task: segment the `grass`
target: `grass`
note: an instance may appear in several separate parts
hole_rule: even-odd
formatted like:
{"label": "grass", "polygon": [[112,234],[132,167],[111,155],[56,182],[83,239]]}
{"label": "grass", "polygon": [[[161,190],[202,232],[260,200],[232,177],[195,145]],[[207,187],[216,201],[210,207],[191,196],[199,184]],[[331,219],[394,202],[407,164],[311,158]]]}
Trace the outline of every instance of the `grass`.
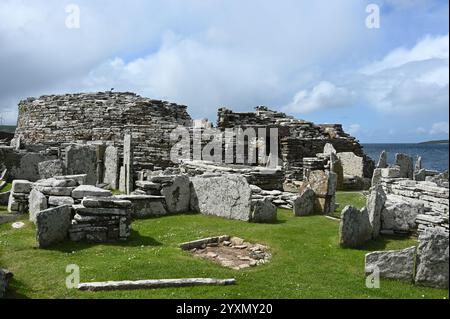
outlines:
{"label": "grass", "polygon": [[359,209],[360,209],[366,206],[367,197],[361,192],[356,191],[352,191],[350,192],[337,192],[336,195],[336,202],[339,203],[339,207],[336,210],[333,215],[335,217],[340,218],[343,209],[348,205],[352,205]]}
{"label": "grass", "polygon": [[[418,244],[416,239],[384,237],[369,243],[360,249],[341,249],[338,245],[338,222],[321,216],[295,217],[291,211],[279,210],[278,222],[274,224],[253,224],[200,215],[187,214],[133,222],[133,231],[129,240],[123,243],[100,245],[67,242],[48,250],[35,249],[35,228],[24,218],[26,226],[18,230],[12,229],[10,224],[0,225],[0,265],[11,270],[14,274],[8,298],[221,298],[434,298],[448,298],[448,291],[421,287],[408,283],[382,279],[380,289],[369,289],[365,287],[364,256],[369,251],[389,249],[399,249]],[[221,234],[239,236],[252,242],[265,244],[270,247],[273,257],[270,263],[254,268],[239,271],[223,268],[209,261],[195,258],[179,249],[178,245],[186,241]],[[236,278],[236,286],[214,287],[194,287],[148,290],[97,292],[83,292],[66,289],[65,284],[67,274],[65,270],[68,264],[80,265],[81,282],[116,280],[128,280],[197,277]],[[340,193],[340,205],[359,202],[358,197]],[[350,198],[351,202],[344,203],[343,198]]]}
{"label": "grass", "polygon": [[7,183],[3,186],[4,187],[0,189],[0,193],[8,192],[11,189],[12,185],[11,183]]}

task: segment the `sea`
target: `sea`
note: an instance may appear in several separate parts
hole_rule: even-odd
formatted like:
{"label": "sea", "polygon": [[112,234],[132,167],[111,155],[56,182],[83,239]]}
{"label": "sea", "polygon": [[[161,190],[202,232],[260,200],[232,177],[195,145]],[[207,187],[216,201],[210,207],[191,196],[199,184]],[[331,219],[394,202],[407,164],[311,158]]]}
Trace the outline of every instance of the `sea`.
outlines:
{"label": "sea", "polygon": [[449,144],[361,144],[364,148],[365,153],[373,159],[377,164],[381,151],[386,150],[388,157],[388,164],[395,164],[395,153],[404,153],[414,158],[414,161],[418,156],[422,156],[422,167],[431,170],[444,171],[449,169]]}

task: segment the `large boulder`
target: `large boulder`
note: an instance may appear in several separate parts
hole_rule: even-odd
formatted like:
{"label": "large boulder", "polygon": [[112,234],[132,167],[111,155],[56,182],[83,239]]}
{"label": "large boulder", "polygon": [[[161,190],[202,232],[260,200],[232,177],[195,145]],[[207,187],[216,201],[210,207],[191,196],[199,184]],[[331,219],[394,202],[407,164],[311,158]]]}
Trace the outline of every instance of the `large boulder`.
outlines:
{"label": "large boulder", "polygon": [[339,234],[339,241],[341,246],[344,247],[354,248],[360,246],[370,239],[372,235],[372,230],[370,225],[368,213],[366,208],[363,208],[361,211],[356,208],[352,206],[346,206],[342,212],[340,223]]}
{"label": "large boulder", "polygon": [[379,271],[380,277],[392,279],[412,281],[414,276],[414,268],[416,247],[414,246],[403,250],[395,251],[377,251],[366,254],[365,259],[365,270],[366,274],[372,273],[376,270]]}
{"label": "large boulder", "polygon": [[381,228],[381,214],[385,204],[386,200],[386,195],[381,185],[378,185],[372,188],[367,200],[367,208],[369,216],[369,221],[371,225],[372,229],[372,237],[376,239],[379,235]]}
{"label": "large boulder", "polygon": [[425,209],[423,201],[403,197],[396,195],[388,194],[381,214],[381,229],[397,232],[407,233],[413,231],[417,228],[416,219],[418,214],[423,214]]}
{"label": "large boulder", "polygon": [[191,207],[202,214],[208,215],[212,215],[229,219],[233,219],[247,221],[251,220],[251,189],[246,179],[240,175],[226,174],[228,175],[201,176],[193,177],[191,180],[192,187],[191,200]]}
{"label": "large boulder", "polygon": [[6,291],[10,280],[13,276],[12,272],[9,271],[5,269],[1,269],[0,267],[0,299],[5,297],[4,296],[6,295]]}
{"label": "large boulder", "polygon": [[30,194],[29,199],[29,220],[34,223],[36,223],[36,217],[37,213],[48,208],[48,204],[47,197],[41,192],[36,189],[33,189]]}
{"label": "large boulder", "polygon": [[301,194],[295,199],[293,205],[293,209],[295,216],[305,216],[310,215],[314,213],[315,200],[316,200],[315,192],[310,188],[305,188]]}
{"label": "large boulder", "polygon": [[419,244],[417,256],[417,260],[416,283],[421,285],[449,289],[449,234],[442,230],[434,228],[427,228],[419,237]]}
{"label": "large boulder", "polygon": [[69,229],[71,224],[72,210],[72,206],[59,206],[61,207],[52,208],[38,212],[36,215],[36,238],[37,244],[39,248],[45,248],[61,242],[67,238]]}
{"label": "large boulder", "polygon": [[169,212],[172,213],[185,213],[189,211],[190,199],[190,182],[188,176],[179,175],[174,177],[172,181],[164,184],[161,190],[161,194],[165,197],[166,204]]}
{"label": "large boulder", "polygon": [[413,179],[414,175],[414,167],[413,162],[414,164],[413,158],[409,156],[404,154],[400,153],[396,154],[396,165],[399,167],[400,171],[400,177],[402,178],[406,178]]}

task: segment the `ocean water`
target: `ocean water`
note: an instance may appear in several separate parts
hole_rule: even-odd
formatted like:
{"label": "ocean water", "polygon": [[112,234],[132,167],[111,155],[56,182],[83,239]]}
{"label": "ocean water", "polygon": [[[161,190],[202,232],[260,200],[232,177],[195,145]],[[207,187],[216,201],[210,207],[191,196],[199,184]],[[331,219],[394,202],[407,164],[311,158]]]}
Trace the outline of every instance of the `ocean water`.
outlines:
{"label": "ocean water", "polygon": [[365,153],[373,159],[377,164],[380,153],[384,150],[387,152],[389,164],[395,164],[395,153],[403,153],[413,157],[414,159],[418,156],[422,156],[422,167],[428,169],[442,171],[449,169],[449,144],[363,144]]}

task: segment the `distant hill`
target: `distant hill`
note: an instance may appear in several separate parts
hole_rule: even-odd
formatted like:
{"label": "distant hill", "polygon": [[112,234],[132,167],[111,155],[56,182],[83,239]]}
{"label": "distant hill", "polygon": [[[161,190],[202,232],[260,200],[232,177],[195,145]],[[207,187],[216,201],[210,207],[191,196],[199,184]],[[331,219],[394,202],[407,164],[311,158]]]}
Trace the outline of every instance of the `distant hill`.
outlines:
{"label": "distant hill", "polygon": [[449,144],[449,140],[435,140],[431,141],[428,141],[420,143],[418,144]]}
{"label": "distant hill", "polygon": [[16,127],[17,126],[5,125],[0,125],[0,132],[13,133],[15,133]]}

